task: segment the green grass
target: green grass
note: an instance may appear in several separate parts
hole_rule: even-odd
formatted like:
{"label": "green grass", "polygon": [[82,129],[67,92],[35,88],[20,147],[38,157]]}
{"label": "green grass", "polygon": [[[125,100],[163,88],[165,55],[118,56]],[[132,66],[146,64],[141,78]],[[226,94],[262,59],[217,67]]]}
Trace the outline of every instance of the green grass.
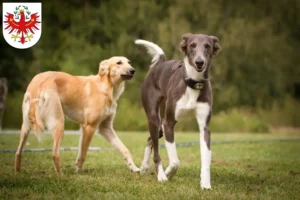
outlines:
{"label": "green grass", "polygon": [[[177,148],[181,164],[179,171],[172,181],[162,183],[157,182],[153,164],[150,173],[142,175],[131,173],[117,151],[105,151],[89,152],[84,166],[85,170],[79,174],[75,173],[75,162],[77,151],[61,152],[61,156],[63,175],[59,176],[55,173],[50,152],[24,153],[22,163],[22,171],[19,175],[13,172],[14,153],[0,153],[0,199],[131,199],[254,199],[296,199],[300,197],[300,142],[273,142],[271,143],[212,145],[213,157],[211,173],[213,190],[200,190],[200,157],[199,146],[179,147]],[[141,164],[145,144],[148,133],[119,133],[120,137],[130,150],[137,165]],[[290,135],[280,134],[212,134],[212,141],[227,140],[292,138],[300,138],[299,134]],[[0,149],[16,148],[19,140],[19,135],[0,135]],[[51,147],[52,141],[51,135],[44,135],[43,141],[40,145],[34,136],[30,135],[26,148],[36,148]],[[194,133],[177,133],[176,142],[198,141],[199,135]],[[63,140],[62,147],[78,146],[79,135],[65,135]],[[111,147],[101,137],[95,136],[91,145],[95,147]],[[165,148],[160,150],[164,167],[168,165],[168,160]]]}

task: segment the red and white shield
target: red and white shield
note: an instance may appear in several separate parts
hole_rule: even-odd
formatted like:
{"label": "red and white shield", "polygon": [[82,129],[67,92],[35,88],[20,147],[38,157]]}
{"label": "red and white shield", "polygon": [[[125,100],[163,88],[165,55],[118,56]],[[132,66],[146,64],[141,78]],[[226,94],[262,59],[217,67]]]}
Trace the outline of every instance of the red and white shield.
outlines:
{"label": "red and white shield", "polygon": [[24,49],[29,48],[36,44],[39,40],[41,36],[42,26],[42,16],[41,3],[3,3],[3,31],[3,35],[8,44],[9,44],[13,47],[20,49]]}

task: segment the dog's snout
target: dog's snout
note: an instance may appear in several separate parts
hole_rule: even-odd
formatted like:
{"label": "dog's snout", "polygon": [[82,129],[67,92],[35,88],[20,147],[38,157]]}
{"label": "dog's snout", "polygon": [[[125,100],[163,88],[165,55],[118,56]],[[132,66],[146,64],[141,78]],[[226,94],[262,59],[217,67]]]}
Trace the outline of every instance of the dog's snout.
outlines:
{"label": "dog's snout", "polygon": [[134,75],[135,73],[135,69],[133,68],[132,67],[129,71],[131,75]]}
{"label": "dog's snout", "polygon": [[204,65],[204,61],[201,59],[197,59],[195,62],[196,65],[199,66],[203,66]]}

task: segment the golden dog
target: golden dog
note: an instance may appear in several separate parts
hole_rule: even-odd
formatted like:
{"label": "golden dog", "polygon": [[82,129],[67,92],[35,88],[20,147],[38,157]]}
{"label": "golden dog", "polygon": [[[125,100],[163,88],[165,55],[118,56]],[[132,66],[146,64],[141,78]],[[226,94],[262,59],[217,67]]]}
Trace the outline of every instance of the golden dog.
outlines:
{"label": "golden dog", "polygon": [[77,171],[82,168],[90,143],[96,129],[98,129],[99,133],[114,147],[122,154],[127,164],[131,171],[136,172],[140,171],[133,162],[132,157],[129,151],[116,134],[113,128],[113,122],[117,106],[116,102],[124,90],[125,85],[124,81],[132,78],[135,71],[130,64],[130,61],[124,57],[113,57],[109,59],[102,61],[99,66],[99,71],[97,75],[87,76],[73,76],[69,74],[61,72],[47,72],[41,73],[35,76],[29,85],[25,94],[22,106],[23,120],[21,131],[19,146],[15,156],[15,171],[20,172],[21,164],[22,151],[27,138],[31,130],[35,132],[36,136],[39,137],[46,127],[52,132],[54,141],[53,146],[52,156],[57,173],[61,173],[59,153],[62,139],[64,132],[64,115],[81,125],[82,133],[80,139],[79,150],[76,162],[76,167]]}

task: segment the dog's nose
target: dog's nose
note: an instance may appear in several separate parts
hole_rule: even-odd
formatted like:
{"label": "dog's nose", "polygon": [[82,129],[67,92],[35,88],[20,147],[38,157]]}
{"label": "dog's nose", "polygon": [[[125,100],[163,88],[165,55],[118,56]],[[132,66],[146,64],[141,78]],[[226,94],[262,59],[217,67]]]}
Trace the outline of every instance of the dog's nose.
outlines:
{"label": "dog's nose", "polygon": [[134,75],[135,73],[135,69],[131,68],[129,71],[131,75]]}
{"label": "dog's nose", "polygon": [[196,65],[199,66],[203,66],[204,62],[202,59],[197,59],[195,62]]}

